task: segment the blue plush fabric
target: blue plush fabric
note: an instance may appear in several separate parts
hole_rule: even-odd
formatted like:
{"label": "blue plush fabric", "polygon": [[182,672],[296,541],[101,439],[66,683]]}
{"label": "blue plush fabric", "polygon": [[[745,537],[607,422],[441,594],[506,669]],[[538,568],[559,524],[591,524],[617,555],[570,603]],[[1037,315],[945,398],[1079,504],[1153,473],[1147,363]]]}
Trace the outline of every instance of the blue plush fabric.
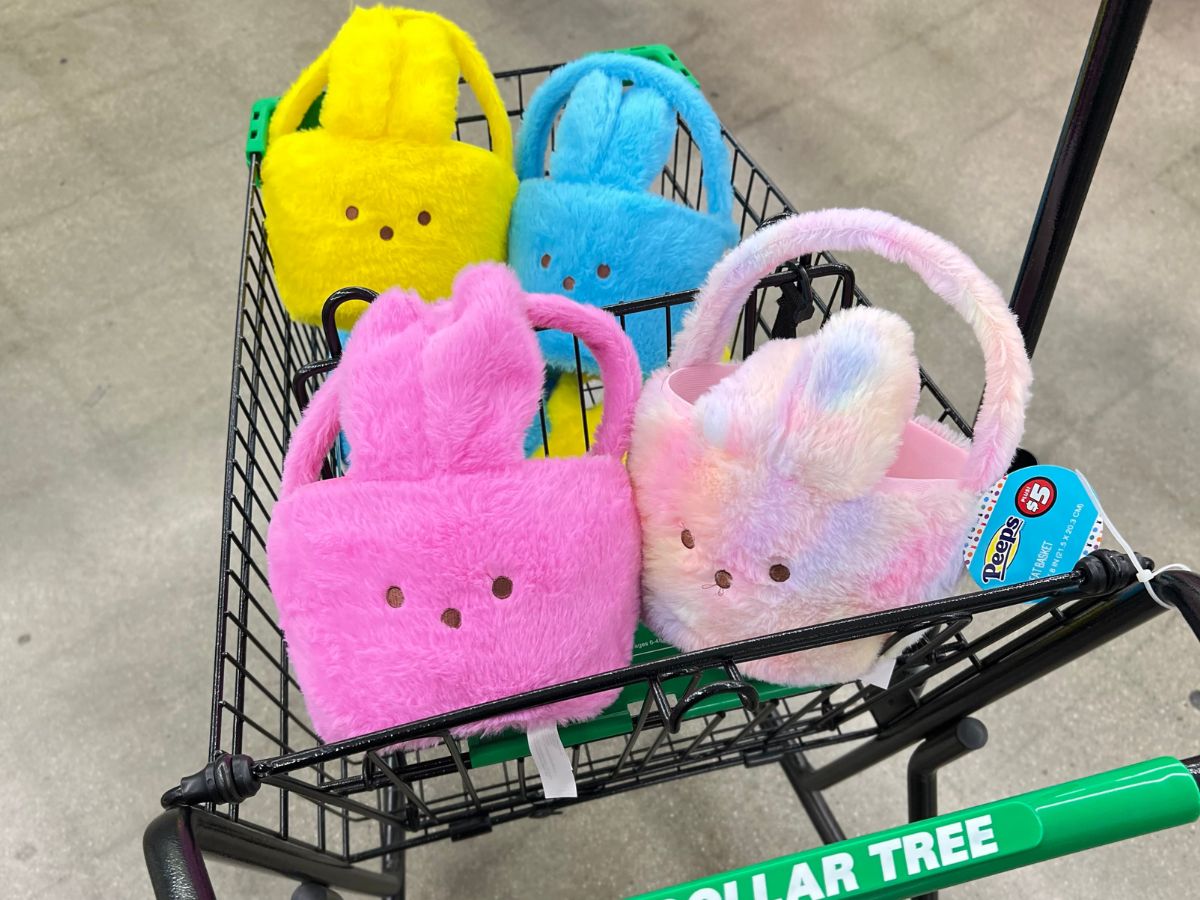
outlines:
{"label": "blue plush fabric", "polygon": [[[350,465],[350,447],[344,433],[339,431],[337,441],[333,448],[338,472],[344,474]],[[338,329],[340,343],[343,351],[348,342],[351,334],[349,329],[344,330]]]}
{"label": "blue plush fabric", "polygon": [[[579,301],[601,306],[698,288],[712,265],[739,237],[733,218],[729,160],[717,118],[698,89],[680,75],[657,63],[621,54],[595,54],[556,70],[532,97],[518,141],[517,168],[521,181],[510,221],[509,261],[528,291],[560,293]],[[698,211],[646,190],[662,171],[674,145],[677,114],[684,119],[703,156],[707,211]],[[624,324],[646,373],[665,363],[667,316],[661,309],[628,315]],[[569,372],[576,368],[575,343],[568,334],[546,331],[540,335],[548,366]],[[547,176],[542,172],[551,123],[565,103]],[[689,304],[670,309],[670,326],[676,331]],[[597,373],[595,360],[582,350],[584,372]]]}

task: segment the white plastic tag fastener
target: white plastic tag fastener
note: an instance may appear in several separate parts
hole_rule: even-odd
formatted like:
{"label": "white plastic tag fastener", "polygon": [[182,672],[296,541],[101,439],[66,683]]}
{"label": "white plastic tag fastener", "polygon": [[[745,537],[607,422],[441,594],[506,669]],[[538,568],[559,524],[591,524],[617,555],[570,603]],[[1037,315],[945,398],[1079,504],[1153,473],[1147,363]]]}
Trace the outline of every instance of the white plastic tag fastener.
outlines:
{"label": "white plastic tag fastener", "polygon": [[880,657],[872,668],[861,679],[862,683],[880,688],[885,690],[889,688],[891,679],[896,663],[896,657]]}
{"label": "white plastic tag fastener", "polygon": [[577,798],[577,788],[570,761],[555,725],[551,724],[538,726],[529,730],[527,736],[531,754],[541,778],[544,794],[547,799],[558,798]]}
{"label": "white plastic tag fastener", "polygon": [[1110,533],[1131,561],[1136,571],[1136,578],[1145,588],[1149,596],[1159,605],[1169,610],[1177,610],[1174,606],[1161,599],[1155,591],[1152,583],[1154,579],[1164,572],[1173,571],[1192,571],[1188,566],[1176,563],[1164,565],[1152,571],[1143,567],[1137,555],[1130,544],[1126,541],[1105,513],[1096,494],[1082,473],[1077,473],[1085,489],[1096,506]]}

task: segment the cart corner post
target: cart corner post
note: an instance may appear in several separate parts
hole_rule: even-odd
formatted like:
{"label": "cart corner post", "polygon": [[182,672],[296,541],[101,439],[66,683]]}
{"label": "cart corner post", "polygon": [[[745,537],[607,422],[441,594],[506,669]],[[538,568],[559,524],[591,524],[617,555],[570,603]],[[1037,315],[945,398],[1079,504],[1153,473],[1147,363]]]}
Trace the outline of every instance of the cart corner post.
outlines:
{"label": "cart corner post", "polygon": [[1014,287],[1011,306],[1017,316],[1029,354],[1034,352],[1135,53],[1152,0],[1102,0],[1068,109]]}
{"label": "cart corner post", "polygon": [[171,808],[164,811],[150,823],[143,835],[143,851],[155,897],[161,900],[213,900],[215,896],[190,820],[191,813],[189,808]]}

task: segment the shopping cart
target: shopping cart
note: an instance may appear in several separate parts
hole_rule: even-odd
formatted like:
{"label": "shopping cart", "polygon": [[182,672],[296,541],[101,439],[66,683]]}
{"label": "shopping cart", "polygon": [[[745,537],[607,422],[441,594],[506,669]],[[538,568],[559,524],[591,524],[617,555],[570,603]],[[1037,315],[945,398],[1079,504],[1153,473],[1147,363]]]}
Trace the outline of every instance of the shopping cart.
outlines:
{"label": "shopping cart", "polygon": [[[482,835],[504,823],[726,767],[780,764],[823,841],[832,845],[845,837],[821,791],[913,745],[908,784],[912,824],[653,895],[696,900],[785,896],[792,878],[810,876],[853,897],[906,896],[1197,818],[1196,764],[1163,760],[935,819],[937,770],[985,741],[987,734],[971,714],[1164,612],[1145,591],[1130,557],[1100,549],[1069,571],[1028,583],[827,623],[685,654],[639,629],[632,666],[330,744],[321,744],[307,717],[266,580],[265,538],[288,440],[306,398],[332,365],[337,336],[290,322],[278,301],[264,231],[257,176],[270,105],[256,107],[252,127],[224,489],[209,763],[163,795],[164,812],[145,832],[146,858],[158,898],[211,898],[204,854],[272,870],[300,883],[294,897],[323,898],[338,888],[379,896],[403,897],[406,853],[425,844]],[[1029,349],[1033,350],[1149,5],[1148,0],[1106,3],[1100,11],[1013,299]],[[733,353],[744,357],[764,340],[816,329],[840,308],[869,302],[849,266],[825,254],[794,260],[763,281],[745,305]],[[620,699],[595,720],[559,729],[576,774],[578,798],[546,799],[523,734],[457,740],[450,730],[501,714],[615,688]],[[750,660],[883,633],[911,639],[885,688],[862,683],[800,689],[755,682],[739,670]],[[741,233],[792,210],[781,192],[727,132]],[[699,154],[681,123],[672,157],[657,186],[661,194],[698,208],[701,202]],[[1200,634],[1200,578],[1171,572],[1155,580],[1156,593]],[[530,94],[552,66],[497,74],[511,117],[520,118]],[[971,424],[923,370],[922,401],[938,418],[970,436]],[[690,293],[624,303],[611,310],[625,322],[632,316],[672,317]],[[459,121],[459,139],[487,143],[483,116],[468,110]],[[814,769],[808,753],[835,745],[846,748],[833,761]],[[428,737],[436,747],[404,752],[386,749]],[[348,292],[331,301],[370,300],[370,292]],[[331,455],[326,474],[336,474],[341,459]],[[663,62],[683,68],[673,54],[662,49]],[[581,377],[580,416],[589,414]]]}

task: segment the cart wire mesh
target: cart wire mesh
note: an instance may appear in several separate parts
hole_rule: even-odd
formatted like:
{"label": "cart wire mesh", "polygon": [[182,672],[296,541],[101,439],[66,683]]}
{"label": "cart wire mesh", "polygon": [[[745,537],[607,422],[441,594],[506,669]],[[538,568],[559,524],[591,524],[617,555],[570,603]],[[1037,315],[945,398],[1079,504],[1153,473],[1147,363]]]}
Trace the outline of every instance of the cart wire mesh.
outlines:
{"label": "cart wire mesh", "polygon": [[[208,811],[347,863],[363,862],[437,840],[465,838],[518,818],[547,815],[567,805],[736,765],[761,765],[822,747],[878,741],[913,720],[935,724],[961,707],[976,683],[1011,672],[1029,656],[1071,633],[1085,631],[1122,604],[1128,573],[1107,557],[1090,579],[1078,570],[1015,589],[1009,588],[660,660],[336,745],[323,745],[309,722],[268,586],[264,537],[278,492],[287,441],[300,416],[305,375],[329,370],[330,347],[320,331],[290,321],[277,297],[258,187],[258,158],[253,157],[249,173],[233,367],[222,528],[209,760],[229,754],[250,756],[265,790],[244,803],[207,803]],[[527,754],[482,765],[468,742],[450,737],[450,728],[495,714],[505,702],[514,708],[620,686],[642,699],[629,705],[620,733],[568,746],[580,793],[577,800],[547,800]],[[760,342],[816,329],[841,308],[869,303],[849,267],[824,254],[792,261],[764,280],[746,303],[731,352],[746,357]],[[765,696],[737,670],[740,661],[871,634],[895,633],[904,649],[886,689],[862,683],[786,691]],[[743,236],[792,208],[776,186],[726,131],[738,220]],[[699,152],[681,122],[669,162],[657,184],[660,194],[697,209],[704,203]],[[496,77],[512,119],[520,119],[528,96],[552,66],[500,73]],[[922,369],[922,411],[969,436],[970,425]],[[611,309],[624,322],[636,314],[676,321],[691,293],[625,303]],[[459,122],[458,138],[487,146],[487,124],[478,110],[466,108]],[[431,750],[399,751],[395,745],[418,736],[442,738]],[[1157,610],[1142,604],[1123,627]],[[581,417],[589,407],[581,378]]]}

